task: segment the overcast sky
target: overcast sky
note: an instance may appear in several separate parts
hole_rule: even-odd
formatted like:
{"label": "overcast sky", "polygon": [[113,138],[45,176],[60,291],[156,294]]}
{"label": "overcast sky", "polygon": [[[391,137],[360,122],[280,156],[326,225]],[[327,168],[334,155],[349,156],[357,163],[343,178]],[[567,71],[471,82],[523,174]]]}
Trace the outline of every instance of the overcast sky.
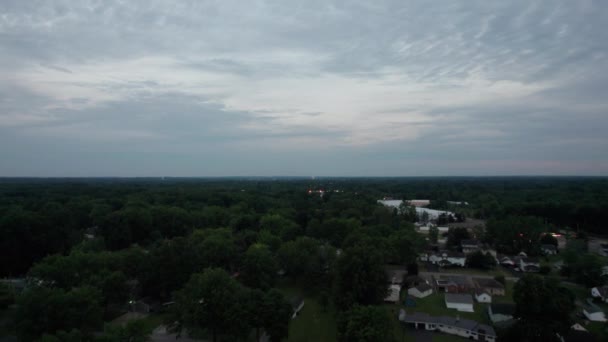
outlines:
{"label": "overcast sky", "polygon": [[0,4],[0,176],[239,176],[243,175],[362,176],[488,175],[608,175],[608,1],[518,1],[378,1],[228,1],[108,1],[66,1],[2,0]]}

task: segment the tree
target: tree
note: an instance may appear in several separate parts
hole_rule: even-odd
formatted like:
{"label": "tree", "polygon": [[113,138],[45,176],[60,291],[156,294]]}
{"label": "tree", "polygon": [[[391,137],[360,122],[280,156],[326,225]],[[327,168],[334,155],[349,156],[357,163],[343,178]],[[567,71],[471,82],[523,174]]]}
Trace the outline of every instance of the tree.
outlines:
{"label": "tree", "polygon": [[446,245],[450,248],[458,248],[460,245],[462,240],[470,239],[470,235],[467,229],[465,228],[459,227],[457,228],[451,228],[448,230],[447,241]]}
{"label": "tree", "polygon": [[14,302],[14,295],[12,289],[7,285],[3,283],[0,283],[0,310],[4,310],[5,309]]}
{"label": "tree", "polygon": [[395,253],[397,258],[397,262],[403,265],[410,264],[415,262],[422,248],[424,241],[420,235],[412,229],[400,229],[396,231],[389,236],[389,243]]}
{"label": "tree", "polygon": [[383,307],[374,306],[355,306],[351,309],[341,314],[338,320],[338,341],[350,342],[351,341],[363,342],[390,341],[392,338],[392,328],[391,321]]}
{"label": "tree", "polygon": [[556,238],[553,235],[549,234],[544,234],[540,239],[540,243],[543,244],[552,245],[557,247],[558,246],[558,242]]}
{"label": "tree", "polygon": [[90,334],[102,324],[102,314],[101,295],[98,290],[90,287],[74,288],[68,291],[57,288],[35,287],[24,291],[17,300],[18,308],[15,315],[15,323],[17,334],[21,340],[34,340],[45,333],[52,334],[60,330],[69,331],[76,329],[86,335]]}
{"label": "tree", "polygon": [[383,262],[382,253],[371,246],[367,245],[359,245],[351,248],[345,251],[337,260],[334,281],[334,301],[339,309],[347,309],[356,304],[368,305],[381,304],[387,293],[386,276],[383,267]]}
{"label": "tree", "polygon": [[484,253],[480,251],[476,251],[467,255],[466,260],[466,264],[468,267],[481,269],[485,270],[493,268],[497,265],[494,257],[489,253]]}
{"label": "tree", "polygon": [[526,275],[514,284],[514,299],[516,306],[514,317],[519,319],[517,323],[512,327],[511,331],[520,341],[552,341],[556,340],[556,333],[564,334],[572,324],[570,316],[575,307],[574,300],[574,295],[567,289],[559,286],[557,280],[542,277],[534,275]]}
{"label": "tree", "polygon": [[407,221],[408,222],[416,222],[418,218],[417,215],[416,209],[414,206],[410,206],[408,201],[403,200],[399,206],[399,214],[403,220]]}
{"label": "tree", "polygon": [[439,231],[437,227],[433,225],[429,229],[429,239],[430,243],[435,244],[437,243],[439,234]]}
{"label": "tree", "polygon": [[278,267],[276,260],[266,245],[260,244],[251,245],[244,256],[242,268],[242,279],[244,284],[250,287],[265,289],[272,287],[276,278]]}
{"label": "tree", "polygon": [[172,309],[170,323],[179,322],[173,328],[179,332],[184,328],[193,331],[207,330],[213,342],[218,341],[220,337],[224,337],[247,334],[249,328],[247,320],[247,313],[244,306],[241,302],[243,288],[237,281],[229,276],[224,270],[210,268],[201,273],[193,274],[182,290],[178,291],[175,296],[175,304]]}
{"label": "tree", "polygon": [[271,342],[279,342],[288,337],[288,329],[290,318],[291,320],[292,309],[291,305],[285,299],[282,293],[275,289],[272,289],[264,296],[264,300],[258,314],[262,317],[263,326],[265,331],[269,336]]}
{"label": "tree", "polygon": [[97,338],[96,342],[148,342],[150,337],[150,332],[147,328],[144,320],[135,320],[128,322],[125,326],[109,325],[106,326],[104,333],[101,337]]}
{"label": "tree", "polygon": [[323,278],[333,262],[336,254],[334,248],[327,244],[323,244],[318,240],[308,237],[299,237],[295,240],[286,242],[279,248],[278,257],[282,268],[288,275],[309,287],[317,286],[323,283]]}

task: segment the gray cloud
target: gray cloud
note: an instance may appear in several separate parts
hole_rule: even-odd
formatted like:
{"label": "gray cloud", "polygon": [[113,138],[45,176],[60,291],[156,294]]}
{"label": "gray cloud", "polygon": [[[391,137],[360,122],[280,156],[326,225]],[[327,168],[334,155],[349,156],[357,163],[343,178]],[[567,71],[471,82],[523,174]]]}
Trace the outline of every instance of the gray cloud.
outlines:
{"label": "gray cloud", "polygon": [[246,3],[231,1],[6,1],[0,19],[0,159],[0,175],[259,175],[284,174],[363,175],[562,174],[608,174],[608,100],[604,94],[608,82],[608,41],[605,36],[608,5],[600,1],[484,1],[448,2],[408,1],[255,1]]}

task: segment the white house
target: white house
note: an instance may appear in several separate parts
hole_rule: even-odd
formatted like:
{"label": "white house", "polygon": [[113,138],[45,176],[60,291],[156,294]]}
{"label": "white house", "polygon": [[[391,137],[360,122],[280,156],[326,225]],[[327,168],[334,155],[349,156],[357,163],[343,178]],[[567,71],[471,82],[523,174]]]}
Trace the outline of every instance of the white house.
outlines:
{"label": "white house", "polygon": [[432,294],[433,293],[433,289],[430,285],[426,284],[423,283],[415,287],[408,289],[408,294],[414,297],[419,298],[423,298],[428,296]]}
{"label": "white house", "polygon": [[524,272],[539,272],[540,268],[540,264],[539,264],[538,260],[532,258],[522,257],[520,258],[519,259],[519,263],[517,264],[520,270]]}
{"label": "white house", "polygon": [[499,259],[500,264],[507,267],[514,267],[515,265],[515,263],[512,258],[511,258],[507,256],[500,256]]}
{"label": "white house", "polygon": [[489,294],[485,291],[478,290],[476,291],[475,292],[475,298],[477,302],[482,303],[490,303],[492,302],[492,298],[490,294]]}
{"label": "white house", "polygon": [[607,320],[604,313],[599,307],[595,306],[585,306],[583,310],[584,315],[589,321],[606,322]]}
{"label": "white house", "polygon": [[490,342],[494,342],[497,336],[493,328],[490,326],[466,319],[460,319],[459,317],[437,316],[431,316],[425,313],[417,312],[413,312],[408,314],[405,310],[401,309],[399,315],[399,321],[409,325],[416,329],[422,329],[432,331],[439,331],[448,334],[459,336],[473,340]]}
{"label": "white house", "polygon": [[447,251],[442,251],[437,253],[433,252],[427,252],[420,254],[419,259],[422,261],[427,261],[433,264],[437,264],[441,266],[457,266],[464,267],[466,262],[466,256],[462,253]]}
{"label": "white house", "polygon": [[602,286],[600,287],[595,287],[591,289],[591,295],[596,298],[601,298],[603,301],[608,303],[608,286]]}
{"label": "white house", "polygon": [[462,252],[466,254],[472,253],[480,249],[479,241],[472,239],[468,240],[462,240],[461,243]]}
{"label": "white house", "polygon": [[388,291],[387,295],[383,301],[388,302],[395,303],[399,301],[400,297],[401,286],[396,284],[391,284],[388,289]]}
{"label": "white house", "polygon": [[445,299],[446,307],[451,309],[455,309],[459,311],[466,312],[474,312],[473,301],[473,297],[469,294],[465,294],[445,293]]}

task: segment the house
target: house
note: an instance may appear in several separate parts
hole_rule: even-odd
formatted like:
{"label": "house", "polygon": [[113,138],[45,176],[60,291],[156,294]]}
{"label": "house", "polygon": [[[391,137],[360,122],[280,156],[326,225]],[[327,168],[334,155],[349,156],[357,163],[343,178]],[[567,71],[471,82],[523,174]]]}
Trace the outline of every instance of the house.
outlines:
{"label": "house", "polygon": [[385,271],[387,278],[387,282],[390,284],[402,285],[407,272],[405,269],[395,268],[385,267]]}
{"label": "house", "polygon": [[469,294],[463,294],[445,293],[445,299],[446,307],[451,309],[455,309],[459,311],[466,312],[474,312],[473,303],[473,297]]}
{"label": "house", "polygon": [[602,322],[606,322],[607,320],[603,311],[598,307],[594,305],[588,305],[583,308],[583,314],[589,321]]}
{"label": "house", "polygon": [[476,251],[479,250],[480,246],[479,241],[475,240],[462,240],[461,243],[461,248],[463,253],[468,254]]}
{"label": "house", "polygon": [[414,297],[419,298],[424,298],[432,294],[433,292],[433,288],[429,285],[424,283],[417,286],[408,289],[408,294]]}
{"label": "house", "polygon": [[494,279],[486,278],[473,278],[473,282],[476,288],[486,292],[492,296],[505,296],[505,286],[501,283]]}
{"label": "house", "polygon": [[601,298],[602,300],[603,301],[608,303],[608,286],[602,286],[600,287],[595,287],[591,289],[591,293],[592,297],[597,298]]}
{"label": "house", "polygon": [[514,267],[515,265],[514,259],[508,256],[498,256],[498,260],[500,264],[506,267]]}
{"label": "house", "polygon": [[388,289],[387,295],[384,299],[385,302],[397,303],[399,301],[400,297],[401,285],[391,284]]}
{"label": "house", "polygon": [[290,301],[290,303],[292,307],[292,314],[291,318],[294,319],[298,316],[299,313],[302,309],[305,303],[303,298],[301,297],[293,297]]}
{"label": "house", "polygon": [[490,303],[492,302],[492,298],[490,294],[482,290],[476,290],[474,293],[475,298],[477,302],[482,303]]}
{"label": "house", "polygon": [[443,276],[443,275],[436,279],[435,280],[435,284],[438,289],[444,292],[449,293],[470,293],[474,288],[473,284],[470,282],[468,277],[462,276]]}
{"label": "house", "polygon": [[453,252],[449,251],[442,251],[438,252],[426,251],[428,252],[421,253],[419,257],[420,260],[432,263],[438,265],[442,267],[457,266],[464,267],[466,262],[466,257],[464,253]]}
{"label": "house", "polygon": [[479,341],[495,342],[497,336],[493,328],[490,326],[466,319],[461,319],[458,317],[438,316],[434,316],[424,313],[416,312],[408,313],[402,308],[399,313],[399,321],[400,321],[416,329],[422,329],[432,331],[437,331]]}
{"label": "house", "polygon": [[544,244],[542,245],[541,246],[541,251],[546,255],[553,255],[557,254],[557,249],[555,245],[549,244]]}
{"label": "house", "polygon": [[538,260],[533,258],[524,257],[520,257],[517,265],[521,271],[526,272],[539,272],[540,268],[540,264]]}
{"label": "house", "polygon": [[494,324],[500,323],[507,322],[513,319],[513,317],[515,310],[515,304],[495,303],[488,306],[488,314],[490,321]]}

